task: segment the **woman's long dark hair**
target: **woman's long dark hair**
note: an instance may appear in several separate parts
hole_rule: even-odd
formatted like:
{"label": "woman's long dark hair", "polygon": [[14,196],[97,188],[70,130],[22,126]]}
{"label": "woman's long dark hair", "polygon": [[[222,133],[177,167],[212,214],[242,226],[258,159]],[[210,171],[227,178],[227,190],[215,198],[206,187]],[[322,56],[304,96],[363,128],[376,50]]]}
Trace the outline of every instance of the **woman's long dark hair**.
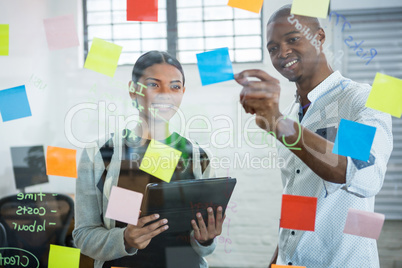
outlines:
{"label": "woman's long dark hair", "polygon": [[180,62],[168,53],[164,51],[158,51],[154,50],[146,53],[140,56],[136,62],[133,69],[132,74],[132,79],[134,83],[137,83],[145,70],[147,68],[155,64],[162,64],[164,63],[169,64],[175,67],[181,72],[183,79],[183,87],[185,82],[185,78],[182,66],[181,66]]}

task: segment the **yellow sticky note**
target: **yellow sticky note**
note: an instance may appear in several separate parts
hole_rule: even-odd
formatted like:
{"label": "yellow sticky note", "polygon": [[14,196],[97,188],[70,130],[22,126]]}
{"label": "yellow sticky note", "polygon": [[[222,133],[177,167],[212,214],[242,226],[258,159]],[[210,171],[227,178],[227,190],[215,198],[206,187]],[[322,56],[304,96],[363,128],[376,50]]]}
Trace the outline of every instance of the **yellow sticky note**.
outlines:
{"label": "yellow sticky note", "polygon": [[9,24],[0,24],[0,56],[8,56],[9,54]]}
{"label": "yellow sticky note", "polygon": [[50,247],[48,263],[48,268],[79,268],[80,254],[80,249],[55,245],[50,244]]}
{"label": "yellow sticky note", "polygon": [[373,85],[365,106],[377,110],[391,114],[392,116],[400,118],[402,113],[402,80],[397,78],[380,73],[377,73],[374,80]]}
{"label": "yellow sticky note", "polygon": [[272,263],[271,268],[287,268],[285,267],[292,268],[306,268],[306,266],[295,266],[291,265],[293,266],[283,265],[279,265],[273,264]]}
{"label": "yellow sticky note", "polygon": [[122,50],[122,47],[98,38],[94,38],[89,52],[85,62],[84,68],[86,68],[109,76],[113,78],[117,67],[119,58]]}
{"label": "yellow sticky note", "polygon": [[169,183],[182,153],[182,152],[177,150],[162,143],[152,139],[147,149],[143,158],[139,169],[144,171],[160,179]]}
{"label": "yellow sticky note", "polygon": [[328,14],[329,4],[330,0],[293,0],[292,6],[291,9],[291,14],[293,14],[305,16],[322,18],[326,18]]}
{"label": "yellow sticky note", "polygon": [[48,146],[47,148],[46,163],[46,174],[48,175],[63,176],[68,177],[77,178],[76,155],[76,150],[64,148]]}
{"label": "yellow sticky note", "polygon": [[228,5],[229,6],[236,8],[238,8],[253,12],[258,13],[260,13],[263,3],[264,0],[229,0]]}

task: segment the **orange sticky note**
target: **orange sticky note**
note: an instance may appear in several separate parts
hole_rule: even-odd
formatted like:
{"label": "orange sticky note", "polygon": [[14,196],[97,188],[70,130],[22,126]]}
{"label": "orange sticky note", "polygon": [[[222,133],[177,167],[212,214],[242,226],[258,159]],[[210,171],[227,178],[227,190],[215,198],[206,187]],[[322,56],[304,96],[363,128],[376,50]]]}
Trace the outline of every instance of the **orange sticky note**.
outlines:
{"label": "orange sticky note", "polygon": [[127,21],[158,21],[158,0],[127,0]]}
{"label": "orange sticky note", "polygon": [[76,155],[76,150],[64,148],[48,146],[47,148],[46,161],[46,167],[47,169],[46,174],[49,175],[61,176],[68,177],[77,178]]}
{"label": "orange sticky note", "polygon": [[263,3],[264,0],[229,0],[228,5],[229,6],[236,8],[242,9],[256,13],[260,13]]}
{"label": "orange sticky note", "polygon": [[317,197],[311,197],[291,195],[285,195],[285,193],[282,197],[282,203],[280,225],[281,228],[291,229],[295,230],[314,231],[315,229],[315,220],[317,204]]}
{"label": "orange sticky note", "polygon": [[296,268],[306,268],[306,266],[295,266],[291,265],[293,266],[283,265],[279,265],[273,264],[272,263],[271,268],[283,268],[287,267],[291,268],[289,267]]}

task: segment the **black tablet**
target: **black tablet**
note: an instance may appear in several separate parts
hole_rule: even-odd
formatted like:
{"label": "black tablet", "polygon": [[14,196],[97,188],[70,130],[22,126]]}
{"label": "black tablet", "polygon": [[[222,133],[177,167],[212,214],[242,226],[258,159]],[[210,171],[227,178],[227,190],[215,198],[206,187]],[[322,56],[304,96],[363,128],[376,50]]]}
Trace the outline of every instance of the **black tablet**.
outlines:
{"label": "black tablet", "polygon": [[216,218],[216,210],[218,206],[222,206],[224,213],[236,184],[236,178],[225,177],[223,178],[215,178],[207,179],[189,180],[166,183],[152,183],[147,185],[141,209],[141,216],[145,216],[157,213],[160,215],[160,219],[166,218],[168,221],[169,228],[166,232],[182,232],[192,230],[191,220],[196,218],[196,213],[200,212],[203,216],[205,223],[207,223],[207,208],[212,206]]}

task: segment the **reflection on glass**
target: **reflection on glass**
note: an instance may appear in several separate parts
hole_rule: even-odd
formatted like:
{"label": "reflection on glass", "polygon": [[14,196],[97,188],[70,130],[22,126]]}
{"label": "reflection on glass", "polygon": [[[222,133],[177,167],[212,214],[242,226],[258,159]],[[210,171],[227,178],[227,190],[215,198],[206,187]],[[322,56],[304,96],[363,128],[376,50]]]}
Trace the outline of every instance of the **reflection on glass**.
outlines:
{"label": "reflection on glass", "polygon": [[29,147],[11,147],[11,154],[13,166],[16,188],[21,189],[30,186],[42,183],[48,182],[48,177],[46,174],[46,166],[43,146],[31,146]]}

